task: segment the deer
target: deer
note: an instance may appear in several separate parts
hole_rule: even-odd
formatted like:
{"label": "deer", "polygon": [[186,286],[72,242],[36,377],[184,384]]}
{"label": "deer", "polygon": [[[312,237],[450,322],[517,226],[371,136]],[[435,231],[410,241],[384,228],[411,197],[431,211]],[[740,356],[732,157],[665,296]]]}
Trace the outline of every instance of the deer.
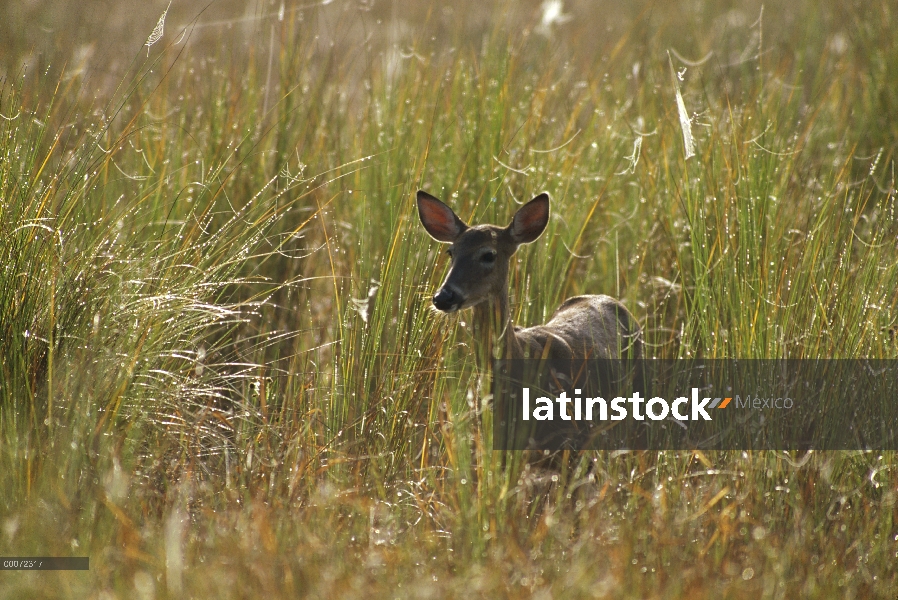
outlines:
{"label": "deer", "polygon": [[[550,196],[543,191],[516,211],[509,225],[505,227],[490,224],[468,225],[458,217],[452,209],[437,198],[420,189],[416,195],[418,214],[423,227],[434,240],[449,245],[447,252],[450,258],[449,273],[432,299],[434,308],[444,313],[454,313],[467,309],[473,310],[472,327],[478,361],[494,359],[540,359],[552,365],[566,365],[567,378],[558,387],[574,388],[582,366],[602,363],[593,359],[634,360],[640,365],[643,357],[642,331],[636,319],[621,302],[607,295],[580,295],[565,299],[546,324],[523,328],[514,325],[509,305],[509,271],[511,259],[520,246],[536,241],[547,227],[550,216]],[[603,374],[590,374],[601,379]]]}

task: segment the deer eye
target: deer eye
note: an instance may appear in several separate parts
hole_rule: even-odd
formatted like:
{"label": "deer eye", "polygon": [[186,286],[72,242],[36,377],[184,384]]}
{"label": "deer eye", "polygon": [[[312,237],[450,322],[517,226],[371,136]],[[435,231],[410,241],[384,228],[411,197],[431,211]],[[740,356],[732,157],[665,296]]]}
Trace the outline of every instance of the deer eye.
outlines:
{"label": "deer eye", "polygon": [[495,262],[497,255],[495,251],[491,250],[484,253],[481,257],[481,262],[489,264]]}

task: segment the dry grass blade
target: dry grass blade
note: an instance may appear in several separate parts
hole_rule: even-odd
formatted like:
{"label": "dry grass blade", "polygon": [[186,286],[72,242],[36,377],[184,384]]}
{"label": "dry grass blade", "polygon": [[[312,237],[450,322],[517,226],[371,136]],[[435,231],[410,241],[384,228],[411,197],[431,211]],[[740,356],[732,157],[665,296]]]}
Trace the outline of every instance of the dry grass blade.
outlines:
{"label": "dry grass blade", "polygon": [[672,79],[675,91],[678,116],[682,131],[685,153],[685,158],[688,159],[695,155],[695,146],[691,126],[691,120],[688,115],[682,95],[680,90],[678,74],[675,72],[669,52],[668,57]]}
{"label": "dry grass blade", "polygon": [[166,16],[171,4],[171,0],[168,5],[159,18],[153,30],[147,39],[145,45],[147,48],[148,55],[150,47],[156,43],[160,39],[161,39],[164,33],[164,28]]}

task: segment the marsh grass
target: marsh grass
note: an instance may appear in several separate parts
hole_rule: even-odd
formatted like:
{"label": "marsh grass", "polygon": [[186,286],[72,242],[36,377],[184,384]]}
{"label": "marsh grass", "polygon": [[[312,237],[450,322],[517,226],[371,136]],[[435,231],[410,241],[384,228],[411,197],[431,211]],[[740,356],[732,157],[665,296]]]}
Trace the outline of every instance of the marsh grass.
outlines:
{"label": "marsh grass", "polygon": [[[605,292],[622,299],[644,325],[650,357],[896,357],[898,262],[895,173],[898,48],[887,25],[894,9],[885,1],[862,9],[848,3],[692,9],[652,5],[600,14],[576,5],[576,19],[536,34],[537,8],[469,5],[407,13],[339,3],[258,14],[256,33],[215,52],[196,28],[177,32],[174,6],[163,38],[140,48],[118,87],[93,100],[90,72],[41,69],[4,78],[0,105],[0,555],[90,555],[89,573],[3,573],[2,597],[484,596],[707,597],[870,597],[895,595],[897,477],[893,452],[674,452],[589,454],[559,473],[541,473],[491,451],[491,418],[466,316],[437,316],[428,302],[447,260],[418,224],[411,197],[419,186],[442,198],[467,220],[506,223],[517,205],[544,189],[553,195],[553,218],[544,237],[520,251],[511,277],[512,306],[517,324],[543,323],[565,296]],[[667,51],[672,48],[674,71],[691,123],[697,155],[687,160]]]}

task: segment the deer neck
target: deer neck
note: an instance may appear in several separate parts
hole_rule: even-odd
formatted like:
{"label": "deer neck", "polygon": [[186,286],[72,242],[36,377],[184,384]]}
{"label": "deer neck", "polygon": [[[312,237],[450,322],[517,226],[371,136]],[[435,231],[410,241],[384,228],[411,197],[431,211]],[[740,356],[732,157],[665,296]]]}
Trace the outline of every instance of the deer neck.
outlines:
{"label": "deer neck", "polygon": [[508,293],[506,288],[498,295],[473,307],[473,319],[474,333],[478,363],[482,367],[489,367],[493,359],[509,359],[522,356],[523,353],[512,322],[508,302]]}

